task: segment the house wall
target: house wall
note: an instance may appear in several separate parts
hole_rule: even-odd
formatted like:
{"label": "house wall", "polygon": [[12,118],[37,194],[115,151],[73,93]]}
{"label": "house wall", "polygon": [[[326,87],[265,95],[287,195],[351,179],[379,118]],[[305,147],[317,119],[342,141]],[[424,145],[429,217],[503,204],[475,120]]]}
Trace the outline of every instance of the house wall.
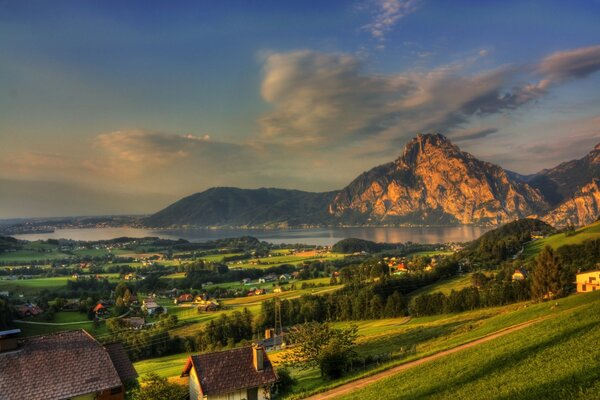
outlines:
{"label": "house wall", "polygon": [[577,292],[581,293],[585,292],[589,292],[597,290],[600,290],[600,271],[592,271],[590,272],[577,274],[576,278],[577,288]]}
{"label": "house wall", "polygon": [[[248,391],[245,389],[225,394],[214,395],[210,395],[205,398],[208,400],[248,400]],[[264,392],[264,387],[258,387],[258,400],[269,400],[271,397],[264,396],[265,390]]]}
{"label": "house wall", "polygon": [[199,383],[198,377],[194,367],[192,367],[190,371],[189,382],[189,386],[190,400],[193,400],[202,399],[200,386]]}

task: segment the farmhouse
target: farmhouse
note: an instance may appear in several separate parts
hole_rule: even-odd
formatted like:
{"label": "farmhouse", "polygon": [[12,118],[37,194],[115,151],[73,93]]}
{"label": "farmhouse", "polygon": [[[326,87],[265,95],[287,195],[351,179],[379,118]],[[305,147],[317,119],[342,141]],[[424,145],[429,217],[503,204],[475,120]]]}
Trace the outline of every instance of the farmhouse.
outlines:
{"label": "farmhouse", "polygon": [[0,398],[15,400],[39,399],[118,400],[124,399],[124,382],[135,379],[137,375],[122,346],[118,344],[103,346],[84,330],[64,332],[26,339],[19,345],[16,336],[20,330],[0,332]]}
{"label": "farmhouse", "polygon": [[582,293],[600,290],[600,270],[595,270],[591,271],[588,271],[576,274],[576,278],[577,292]]}
{"label": "farmhouse", "polygon": [[141,305],[142,310],[146,311],[149,315],[153,315],[159,311],[160,307],[153,299],[144,299],[143,302],[142,307]]}
{"label": "farmhouse", "polygon": [[209,400],[225,399],[238,400],[263,400],[270,399],[270,386],[279,380],[263,347],[255,344],[250,346],[224,351],[197,355],[189,357],[181,376],[189,376],[190,400],[204,399]]}
{"label": "farmhouse", "polygon": [[525,269],[521,268],[517,268],[512,275],[512,281],[521,281],[526,279],[527,277],[527,272]]}

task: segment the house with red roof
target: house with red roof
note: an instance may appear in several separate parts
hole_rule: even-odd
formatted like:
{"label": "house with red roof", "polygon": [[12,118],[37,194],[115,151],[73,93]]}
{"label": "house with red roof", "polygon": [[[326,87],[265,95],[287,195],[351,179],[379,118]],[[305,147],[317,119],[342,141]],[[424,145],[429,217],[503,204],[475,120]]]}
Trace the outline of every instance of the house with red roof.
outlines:
{"label": "house with red roof", "polygon": [[271,387],[279,379],[263,347],[254,343],[253,345],[224,351],[195,355],[189,357],[181,375],[183,377],[189,377],[190,400],[209,400],[232,399],[267,400],[271,398]]}

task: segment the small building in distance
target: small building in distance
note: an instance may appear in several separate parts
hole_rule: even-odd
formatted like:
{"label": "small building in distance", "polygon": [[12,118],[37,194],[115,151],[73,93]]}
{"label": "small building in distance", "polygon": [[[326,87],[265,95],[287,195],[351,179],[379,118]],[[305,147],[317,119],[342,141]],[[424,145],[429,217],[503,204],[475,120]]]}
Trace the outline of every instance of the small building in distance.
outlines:
{"label": "small building in distance", "polygon": [[142,303],[141,309],[147,312],[149,314],[147,315],[152,315],[161,311],[162,307],[159,306],[157,302],[152,299],[147,298],[143,300],[143,305]]}
{"label": "small building in distance", "polygon": [[527,272],[525,269],[521,268],[517,268],[512,275],[512,281],[521,281],[526,279],[527,277]]}
{"label": "small building in distance", "polygon": [[0,398],[15,400],[46,399],[72,399],[123,400],[125,394],[124,383],[138,376],[121,344],[102,345],[84,330],[51,334],[23,340],[21,344],[10,335],[0,335],[0,377]]}
{"label": "small building in distance", "polygon": [[576,276],[576,284],[578,293],[582,293],[600,290],[600,269],[589,271],[578,273]]}
{"label": "small building in distance", "polygon": [[271,386],[279,379],[263,347],[255,344],[254,345],[223,351],[190,356],[181,375],[181,377],[189,376],[190,400],[244,399],[251,400],[266,400],[271,398],[270,394]]}

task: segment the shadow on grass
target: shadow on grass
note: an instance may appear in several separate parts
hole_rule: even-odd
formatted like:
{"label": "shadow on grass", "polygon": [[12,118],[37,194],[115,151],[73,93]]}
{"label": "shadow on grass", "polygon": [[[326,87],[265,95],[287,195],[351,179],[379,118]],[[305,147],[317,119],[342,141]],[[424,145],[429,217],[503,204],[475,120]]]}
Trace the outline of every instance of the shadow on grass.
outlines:
{"label": "shadow on grass", "polygon": [[359,344],[355,350],[362,355],[375,355],[383,353],[392,353],[392,359],[396,359],[403,358],[402,348],[412,348],[429,341],[435,339],[448,336],[458,330],[464,329],[465,324],[472,324],[482,319],[487,319],[484,317],[479,318],[475,318],[450,322],[443,324],[431,326],[421,326],[408,329],[404,332],[382,336]]}
{"label": "shadow on grass", "polygon": [[[477,370],[455,377],[457,378],[442,382],[437,385],[424,389],[416,393],[411,393],[407,398],[414,399],[425,399],[450,388],[455,389],[482,378],[495,372],[510,368],[516,364],[534,355],[548,347],[557,345],[568,341],[574,336],[598,327],[598,321],[593,321],[568,330],[562,330],[558,333],[541,342],[520,348],[513,352],[500,355],[478,366]],[[549,398],[542,396],[535,397],[527,397],[527,399],[534,399]]]}

